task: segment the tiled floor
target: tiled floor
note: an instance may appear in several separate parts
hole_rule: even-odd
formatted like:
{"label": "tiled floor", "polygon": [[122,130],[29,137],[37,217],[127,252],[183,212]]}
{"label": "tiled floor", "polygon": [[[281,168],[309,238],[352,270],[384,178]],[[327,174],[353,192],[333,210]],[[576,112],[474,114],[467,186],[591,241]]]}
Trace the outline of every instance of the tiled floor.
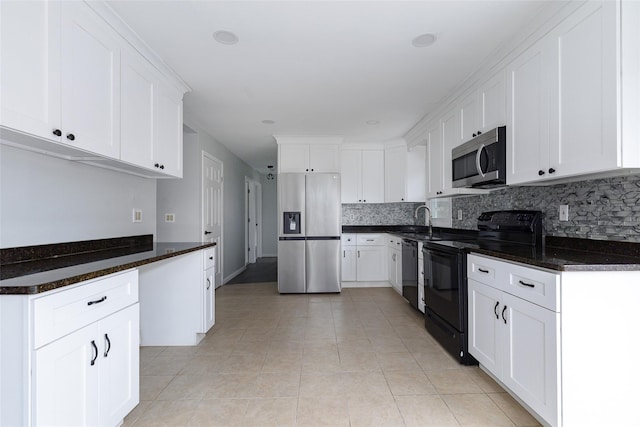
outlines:
{"label": "tiled floor", "polygon": [[146,426],[294,426],[531,426],[539,424],[491,379],[476,367],[461,367],[426,333],[421,316],[390,288],[344,289],[339,295],[279,295],[275,284],[226,285],[216,292],[216,325],[198,347],[141,347],[141,403],[125,420],[125,425]]}

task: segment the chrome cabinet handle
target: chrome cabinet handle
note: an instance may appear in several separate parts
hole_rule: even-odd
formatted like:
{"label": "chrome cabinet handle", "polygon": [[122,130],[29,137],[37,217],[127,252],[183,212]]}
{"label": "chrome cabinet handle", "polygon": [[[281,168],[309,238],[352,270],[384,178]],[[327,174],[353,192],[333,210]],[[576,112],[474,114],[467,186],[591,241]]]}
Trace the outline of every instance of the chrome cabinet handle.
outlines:
{"label": "chrome cabinet handle", "polygon": [[478,149],[477,153],[476,154],[476,166],[478,174],[482,177],[486,176],[485,175],[485,174],[481,167],[480,160],[482,153],[482,152],[485,148],[485,144],[482,144]]}

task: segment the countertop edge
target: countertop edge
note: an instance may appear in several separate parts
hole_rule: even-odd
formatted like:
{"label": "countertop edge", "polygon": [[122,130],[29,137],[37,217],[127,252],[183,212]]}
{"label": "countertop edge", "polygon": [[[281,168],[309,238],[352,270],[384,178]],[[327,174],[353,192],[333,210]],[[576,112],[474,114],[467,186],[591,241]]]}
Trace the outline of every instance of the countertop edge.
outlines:
{"label": "countertop edge", "polygon": [[129,262],[111,267],[93,271],[88,273],[68,277],[55,281],[42,283],[30,286],[26,284],[22,286],[6,286],[0,287],[0,295],[33,295],[57,289],[85,281],[94,279],[160,261],[215,246],[217,243],[203,243],[202,245],[186,249],[176,251],[138,261]]}

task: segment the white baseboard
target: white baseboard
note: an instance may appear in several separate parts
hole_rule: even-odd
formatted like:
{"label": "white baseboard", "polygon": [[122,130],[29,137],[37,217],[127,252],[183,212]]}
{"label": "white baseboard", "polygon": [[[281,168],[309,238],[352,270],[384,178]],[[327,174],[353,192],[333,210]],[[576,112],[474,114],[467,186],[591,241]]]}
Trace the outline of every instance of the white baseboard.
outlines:
{"label": "white baseboard", "polygon": [[234,278],[246,270],[246,266],[244,266],[232,273],[223,280],[223,285],[227,283]]}
{"label": "white baseboard", "polygon": [[391,287],[390,282],[386,281],[341,281],[342,288],[357,288],[378,287]]}

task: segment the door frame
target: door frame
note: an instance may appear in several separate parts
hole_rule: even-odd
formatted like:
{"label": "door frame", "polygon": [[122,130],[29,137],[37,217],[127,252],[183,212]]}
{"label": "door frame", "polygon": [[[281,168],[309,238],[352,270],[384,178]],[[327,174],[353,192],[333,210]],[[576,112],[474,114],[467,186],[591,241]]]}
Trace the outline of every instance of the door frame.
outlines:
{"label": "door frame", "polygon": [[[261,251],[262,210],[260,205],[261,203],[261,184],[256,180],[249,177],[245,177],[244,196],[245,201],[244,230],[245,237],[244,241],[245,257],[245,268],[248,264],[252,263],[249,249],[250,247],[250,227],[253,224],[258,224],[255,228],[256,232],[255,251],[254,250],[256,261]],[[254,220],[249,223],[250,204],[248,199],[251,199],[255,207]]]}
{"label": "door frame", "polygon": [[216,247],[216,251],[218,254],[220,277],[220,283],[215,283],[214,286],[216,288],[224,284],[224,220],[224,162],[202,149],[201,154],[201,160],[200,165],[201,169],[200,178],[200,218],[200,233],[202,241],[204,241],[204,236],[203,231],[205,228],[204,203],[205,203],[203,189],[204,167],[204,162],[205,158],[212,161],[220,164],[221,176],[220,214],[220,243]]}

